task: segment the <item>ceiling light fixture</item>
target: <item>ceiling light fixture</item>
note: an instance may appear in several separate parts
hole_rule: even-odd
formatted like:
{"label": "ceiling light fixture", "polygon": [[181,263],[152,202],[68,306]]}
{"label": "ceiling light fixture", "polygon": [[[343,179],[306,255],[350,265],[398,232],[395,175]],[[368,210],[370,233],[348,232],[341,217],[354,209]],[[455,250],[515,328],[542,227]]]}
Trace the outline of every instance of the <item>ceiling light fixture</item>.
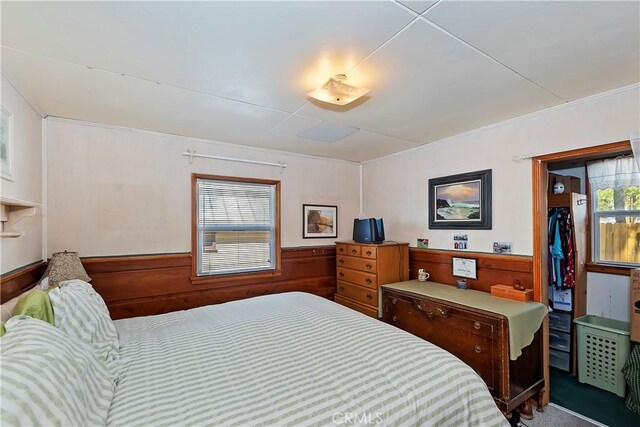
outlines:
{"label": "ceiling light fixture", "polygon": [[337,74],[329,79],[324,85],[308,93],[309,96],[320,101],[336,105],[344,106],[354,101],[367,94],[370,90],[366,88],[359,88],[346,83],[347,77],[345,74]]}

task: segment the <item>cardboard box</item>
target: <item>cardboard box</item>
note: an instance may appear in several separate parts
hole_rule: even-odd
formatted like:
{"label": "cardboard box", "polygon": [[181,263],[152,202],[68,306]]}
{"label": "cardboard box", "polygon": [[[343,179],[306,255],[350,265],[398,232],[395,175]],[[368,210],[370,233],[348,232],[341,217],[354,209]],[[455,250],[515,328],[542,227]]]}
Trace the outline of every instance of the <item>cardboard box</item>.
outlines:
{"label": "cardboard box", "polygon": [[566,176],[550,173],[549,172],[548,181],[548,193],[553,195],[553,187],[558,181],[564,184],[565,189],[564,193],[581,193],[580,184],[580,178],[573,176]]}
{"label": "cardboard box", "polygon": [[523,291],[515,289],[509,285],[498,284],[491,287],[491,295],[496,297],[505,298],[518,301],[525,302],[533,300],[533,290],[527,289]]}
{"label": "cardboard box", "polygon": [[630,302],[631,332],[630,337],[631,341],[640,342],[640,269],[632,269],[630,277],[630,289],[631,295]]}

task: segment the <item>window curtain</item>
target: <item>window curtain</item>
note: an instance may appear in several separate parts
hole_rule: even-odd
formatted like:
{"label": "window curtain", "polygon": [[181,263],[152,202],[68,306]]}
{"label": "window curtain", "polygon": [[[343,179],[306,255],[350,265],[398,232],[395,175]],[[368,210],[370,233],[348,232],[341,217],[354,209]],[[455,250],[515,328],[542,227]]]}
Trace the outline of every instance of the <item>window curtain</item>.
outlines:
{"label": "window curtain", "polygon": [[640,186],[640,172],[638,164],[633,157],[621,157],[614,159],[608,159],[587,164],[588,173],[589,177],[589,181],[593,190],[599,190],[609,188],[616,188],[632,186]]}
{"label": "window curtain", "polygon": [[632,134],[631,133],[630,138],[634,158],[638,167],[640,168],[640,132],[636,132]]}

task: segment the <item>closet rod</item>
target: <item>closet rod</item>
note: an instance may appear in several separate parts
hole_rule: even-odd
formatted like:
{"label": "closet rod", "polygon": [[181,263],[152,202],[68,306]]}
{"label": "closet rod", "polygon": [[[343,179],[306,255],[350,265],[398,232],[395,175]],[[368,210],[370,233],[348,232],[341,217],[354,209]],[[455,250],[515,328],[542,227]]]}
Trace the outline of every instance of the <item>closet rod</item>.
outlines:
{"label": "closet rod", "polygon": [[275,163],[273,162],[266,162],[253,160],[234,158],[218,156],[209,155],[201,154],[197,154],[195,150],[188,150],[182,153],[183,156],[189,157],[189,163],[192,163],[194,157],[211,159],[231,161],[244,163],[255,164],[277,167],[283,169],[287,167],[286,163],[282,162]]}

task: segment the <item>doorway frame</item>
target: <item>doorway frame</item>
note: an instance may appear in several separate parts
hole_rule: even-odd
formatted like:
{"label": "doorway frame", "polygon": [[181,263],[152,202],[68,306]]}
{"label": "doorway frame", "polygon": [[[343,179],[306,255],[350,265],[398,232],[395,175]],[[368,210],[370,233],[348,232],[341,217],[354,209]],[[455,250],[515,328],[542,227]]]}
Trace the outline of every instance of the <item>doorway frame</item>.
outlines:
{"label": "doorway frame", "polygon": [[[547,213],[548,163],[566,160],[575,160],[596,155],[601,155],[605,156],[614,155],[631,150],[630,140],[625,140],[612,143],[553,153],[532,157],[532,197],[533,227],[533,281],[534,299],[548,306],[548,276],[544,273],[547,266],[548,256],[546,248],[548,244]],[[543,369],[545,385],[545,392],[542,398],[542,404],[547,405],[550,401],[549,337],[549,321],[547,315],[543,322]]]}

